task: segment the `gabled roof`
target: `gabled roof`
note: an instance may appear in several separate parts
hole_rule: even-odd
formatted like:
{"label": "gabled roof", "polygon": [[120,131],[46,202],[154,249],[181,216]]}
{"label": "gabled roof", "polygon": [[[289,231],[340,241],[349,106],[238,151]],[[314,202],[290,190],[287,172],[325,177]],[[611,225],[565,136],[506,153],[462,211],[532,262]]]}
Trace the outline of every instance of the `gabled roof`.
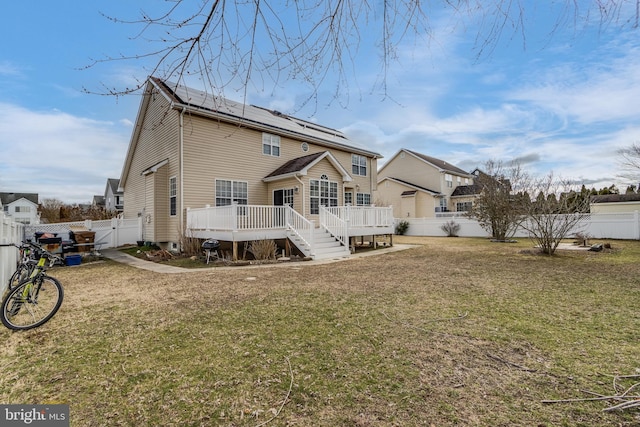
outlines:
{"label": "gabled roof", "polygon": [[[116,195],[119,193],[123,193],[118,191],[120,179],[110,178],[108,179],[107,180],[107,188],[111,189],[112,194]],[[107,193],[105,188],[105,195]]]}
{"label": "gabled roof", "polygon": [[458,175],[471,178],[473,177],[473,175],[443,160],[430,156],[425,155],[414,151],[402,148],[396,154],[392,156],[390,160],[385,163],[379,172],[380,172],[397,157],[403,152],[412,156],[428,164],[437,169],[441,172],[447,172]]}
{"label": "gabled roof", "polygon": [[151,77],[150,81],[159,90],[178,108],[185,107],[191,114],[198,113],[221,120],[249,127],[253,127],[264,130],[270,130],[275,133],[313,142],[327,146],[350,150],[370,157],[381,158],[380,154],[369,150],[365,147],[351,141],[340,131],[276,111],[252,105],[247,105],[228,99],[216,96],[209,93],[170,82],[166,82],[156,77]]}
{"label": "gabled roof", "polygon": [[309,169],[325,158],[339,171],[343,178],[343,181],[347,182],[352,181],[351,177],[332,154],[328,151],[325,151],[296,158],[288,161],[265,177],[262,181],[267,182],[274,181],[294,176],[307,175]]}
{"label": "gabled roof", "polygon": [[25,199],[37,205],[39,202],[39,197],[37,193],[16,193],[0,192],[0,201],[3,205],[7,205],[21,199]]}
{"label": "gabled roof", "polygon": [[[390,177],[386,177],[377,182],[379,184],[385,180],[393,181],[412,188],[419,191],[426,192],[430,194],[435,196],[442,195],[442,193],[438,191],[433,190],[420,186],[398,178]],[[414,194],[406,191],[401,194],[403,195],[407,195]]]}
{"label": "gabled roof", "polygon": [[461,175],[466,176],[470,176],[470,173],[459,168],[443,160],[430,156],[425,155],[414,151],[403,149],[404,151],[413,155],[443,171],[450,172]]}

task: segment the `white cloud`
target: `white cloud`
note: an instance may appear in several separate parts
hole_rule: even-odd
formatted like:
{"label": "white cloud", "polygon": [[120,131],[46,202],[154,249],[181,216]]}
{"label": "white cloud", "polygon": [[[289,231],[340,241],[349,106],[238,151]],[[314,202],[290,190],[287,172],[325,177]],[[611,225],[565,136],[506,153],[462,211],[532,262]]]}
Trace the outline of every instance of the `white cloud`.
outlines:
{"label": "white cloud", "polygon": [[14,77],[20,76],[22,74],[22,70],[17,66],[10,62],[5,60],[6,61],[0,61],[0,75],[2,75]]}
{"label": "white cloud", "polygon": [[0,169],[2,173],[0,184],[2,191],[29,192],[39,193],[41,198],[55,197],[67,202],[90,202],[94,194],[103,194],[107,178],[119,178],[127,147],[129,128],[122,128],[113,123],[87,119],[56,111],[32,111],[12,104],[0,103],[0,149],[3,154],[0,160]]}

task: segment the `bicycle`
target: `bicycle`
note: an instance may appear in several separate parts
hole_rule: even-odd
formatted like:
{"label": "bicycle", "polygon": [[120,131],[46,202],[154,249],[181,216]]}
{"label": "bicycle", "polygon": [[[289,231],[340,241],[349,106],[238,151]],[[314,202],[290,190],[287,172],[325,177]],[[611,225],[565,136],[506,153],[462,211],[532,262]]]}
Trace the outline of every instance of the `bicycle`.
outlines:
{"label": "bicycle", "polygon": [[12,244],[7,245],[8,246],[14,246],[18,248],[20,256],[16,269],[9,279],[7,286],[7,290],[10,291],[19,284],[30,276],[37,264],[38,260],[34,258],[34,254],[29,245],[25,244],[18,245]]}
{"label": "bicycle", "polygon": [[31,242],[22,244],[28,247],[38,261],[28,277],[8,291],[2,300],[0,311],[0,319],[5,327],[14,330],[26,330],[38,327],[50,320],[60,308],[64,295],[62,286],[58,280],[46,274],[47,262],[50,267],[59,262],[63,262],[62,258]]}

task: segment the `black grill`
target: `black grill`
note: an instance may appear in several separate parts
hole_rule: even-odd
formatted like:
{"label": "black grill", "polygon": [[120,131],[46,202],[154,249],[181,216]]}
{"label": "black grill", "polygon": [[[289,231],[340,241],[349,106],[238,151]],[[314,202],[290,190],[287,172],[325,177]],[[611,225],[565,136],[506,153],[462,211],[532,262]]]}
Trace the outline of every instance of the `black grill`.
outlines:
{"label": "black grill", "polygon": [[204,241],[202,245],[202,248],[206,250],[217,250],[220,246],[220,244],[218,240],[213,239],[209,239],[205,241]]}
{"label": "black grill", "polygon": [[202,247],[206,252],[206,263],[209,264],[211,256],[213,255],[216,259],[219,258],[218,251],[219,246],[220,248],[220,244],[218,240],[213,239],[209,239],[205,241],[204,241],[202,245]]}

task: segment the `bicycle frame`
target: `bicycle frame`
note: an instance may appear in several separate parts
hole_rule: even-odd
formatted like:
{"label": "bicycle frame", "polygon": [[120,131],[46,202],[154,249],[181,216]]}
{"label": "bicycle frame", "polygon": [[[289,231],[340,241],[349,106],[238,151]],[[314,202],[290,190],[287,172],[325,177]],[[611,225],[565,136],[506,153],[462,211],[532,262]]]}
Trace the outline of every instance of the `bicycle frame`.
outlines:
{"label": "bicycle frame", "polygon": [[[47,259],[45,255],[41,254],[40,258],[28,279],[29,283],[25,286],[21,296],[25,299],[29,296],[34,285],[34,279],[41,275],[44,269]],[[35,293],[34,299],[37,299],[37,294],[38,296],[39,289]]]}

